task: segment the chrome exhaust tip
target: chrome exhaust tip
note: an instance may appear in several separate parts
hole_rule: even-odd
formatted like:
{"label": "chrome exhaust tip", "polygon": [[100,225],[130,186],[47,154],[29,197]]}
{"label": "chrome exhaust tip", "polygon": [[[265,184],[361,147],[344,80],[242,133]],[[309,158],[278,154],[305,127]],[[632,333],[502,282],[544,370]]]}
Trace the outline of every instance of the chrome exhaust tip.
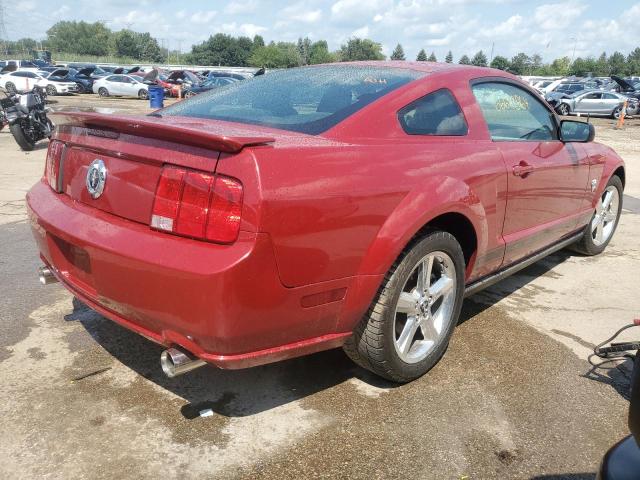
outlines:
{"label": "chrome exhaust tip", "polygon": [[185,351],[175,348],[170,348],[163,351],[160,358],[160,361],[163,372],[170,378],[178,376],[203,366],[207,363]]}
{"label": "chrome exhaust tip", "polygon": [[39,267],[38,273],[39,281],[42,285],[46,285],[58,282],[58,280],[49,267],[45,266]]}

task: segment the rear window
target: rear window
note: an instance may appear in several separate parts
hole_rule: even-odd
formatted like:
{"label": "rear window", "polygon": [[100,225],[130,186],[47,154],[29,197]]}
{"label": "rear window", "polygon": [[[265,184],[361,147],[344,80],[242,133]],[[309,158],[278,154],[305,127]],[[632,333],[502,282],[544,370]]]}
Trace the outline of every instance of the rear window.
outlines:
{"label": "rear window", "polygon": [[399,111],[398,117],[403,129],[407,134],[414,135],[459,136],[466,135],[468,130],[464,116],[457,102],[449,90],[441,89],[427,95],[413,102]]}
{"label": "rear window", "polygon": [[171,106],[161,112],[162,116],[182,116],[212,119],[259,125],[310,134],[318,134],[329,129],[368,104],[394,90],[421,77],[424,73],[407,69],[346,65],[332,65],[320,67],[306,67],[277,71],[216,89]]}

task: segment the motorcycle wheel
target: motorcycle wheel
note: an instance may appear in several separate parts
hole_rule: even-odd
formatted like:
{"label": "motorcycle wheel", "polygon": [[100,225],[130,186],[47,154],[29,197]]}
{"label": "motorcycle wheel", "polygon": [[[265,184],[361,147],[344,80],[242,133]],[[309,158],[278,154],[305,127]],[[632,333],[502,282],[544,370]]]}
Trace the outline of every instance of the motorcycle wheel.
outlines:
{"label": "motorcycle wheel", "polygon": [[16,123],[10,126],[10,130],[14,138],[20,147],[24,151],[32,151],[34,148],[36,143],[32,136],[26,133],[25,132],[20,123]]}

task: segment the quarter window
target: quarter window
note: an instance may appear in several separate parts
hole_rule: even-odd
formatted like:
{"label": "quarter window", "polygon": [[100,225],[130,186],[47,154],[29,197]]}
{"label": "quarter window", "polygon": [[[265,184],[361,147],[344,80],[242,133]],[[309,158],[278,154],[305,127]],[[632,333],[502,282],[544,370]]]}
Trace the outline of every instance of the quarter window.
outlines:
{"label": "quarter window", "polygon": [[414,135],[459,136],[467,135],[468,127],[461,109],[457,102],[449,90],[441,89],[427,95],[411,103],[398,112],[398,118],[403,129],[407,134]]}
{"label": "quarter window", "polygon": [[472,90],[485,118],[492,140],[497,141],[546,141],[557,140],[556,124],[553,113],[547,108],[533,95],[520,87],[506,83],[494,82],[473,84]]}

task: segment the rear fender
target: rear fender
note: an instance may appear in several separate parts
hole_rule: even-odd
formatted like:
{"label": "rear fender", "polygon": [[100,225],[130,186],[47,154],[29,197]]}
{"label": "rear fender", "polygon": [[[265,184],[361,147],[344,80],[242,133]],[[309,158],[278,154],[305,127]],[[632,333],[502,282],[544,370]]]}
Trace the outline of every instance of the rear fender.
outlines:
{"label": "rear fender", "polygon": [[[472,188],[463,181],[447,176],[434,176],[420,189],[411,191],[398,205],[382,226],[376,238],[365,255],[359,270],[359,275],[374,275],[386,273],[397,258],[415,235],[426,225],[438,216],[448,213],[458,213],[466,217],[472,224],[476,234],[478,244],[475,252],[483,252],[487,249],[488,231],[484,206]],[[475,254],[467,267],[467,278],[473,268]]]}

